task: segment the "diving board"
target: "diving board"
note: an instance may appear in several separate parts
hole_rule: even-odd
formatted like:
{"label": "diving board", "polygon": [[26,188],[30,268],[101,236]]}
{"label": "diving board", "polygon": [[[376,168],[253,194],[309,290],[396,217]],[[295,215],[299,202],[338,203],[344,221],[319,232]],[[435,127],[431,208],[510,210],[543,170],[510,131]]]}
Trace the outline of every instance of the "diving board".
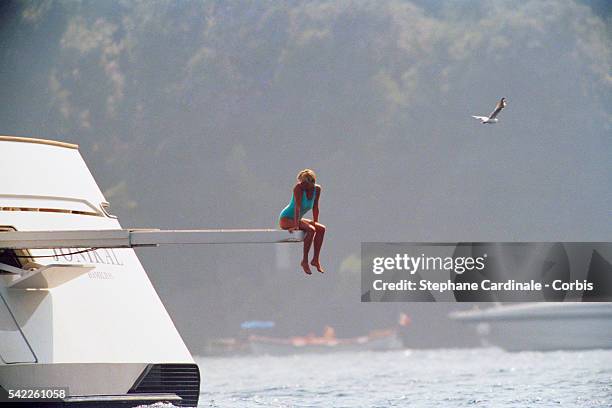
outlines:
{"label": "diving board", "polygon": [[111,229],[107,230],[73,230],[51,231],[8,231],[0,232],[0,249],[40,249],[63,248],[132,248],[174,244],[252,244],[275,243],[291,243],[303,241],[304,235],[302,231],[296,231],[292,233],[283,230],[269,229],[218,229],[184,230],[134,229]]}

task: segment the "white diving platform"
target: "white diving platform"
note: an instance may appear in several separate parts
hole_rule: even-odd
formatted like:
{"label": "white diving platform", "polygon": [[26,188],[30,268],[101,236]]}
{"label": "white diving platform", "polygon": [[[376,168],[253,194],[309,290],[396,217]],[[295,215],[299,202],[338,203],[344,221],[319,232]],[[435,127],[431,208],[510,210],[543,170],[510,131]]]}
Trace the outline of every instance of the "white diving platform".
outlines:
{"label": "white diving platform", "polygon": [[291,234],[287,231],[274,229],[223,229],[189,230],[130,229],[109,229],[105,230],[73,230],[51,231],[6,231],[0,232],[0,249],[40,249],[63,248],[131,248],[155,246],[169,244],[252,244],[275,243],[293,243],[303,241],[304,235],[302,231],[295,231]]}

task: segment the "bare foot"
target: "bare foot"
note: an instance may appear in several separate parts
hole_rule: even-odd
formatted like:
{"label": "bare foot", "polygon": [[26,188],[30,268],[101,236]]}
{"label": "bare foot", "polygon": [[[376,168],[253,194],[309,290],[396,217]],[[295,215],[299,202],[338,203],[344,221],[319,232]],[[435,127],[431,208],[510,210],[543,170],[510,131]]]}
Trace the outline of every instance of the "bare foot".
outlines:
{"label": "bare foot", "polygon": [[312,273],[309,267],[307,260],[303,260],[301,263],[301,265],[305,273],[309,275],[312,274]]}
{"label": "bare foot", "polygon": [[311,265],[316,267],[317,271],[321,273],[324,273],[324,270],[320,264],[318,260],[314,260],[314,258],[311,262]]}

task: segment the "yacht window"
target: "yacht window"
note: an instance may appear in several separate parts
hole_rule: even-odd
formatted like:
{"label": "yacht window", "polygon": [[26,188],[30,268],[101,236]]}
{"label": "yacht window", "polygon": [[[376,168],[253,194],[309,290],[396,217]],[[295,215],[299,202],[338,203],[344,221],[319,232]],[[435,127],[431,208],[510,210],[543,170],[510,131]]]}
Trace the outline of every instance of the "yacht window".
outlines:
{"label": "yacht window", "polygon": [[[14,267],[21,268],[26,262],[31,261],[28,251],[24,250],[17,250],[0,248],[0,263],[6,264]],[[0,226],[0,234],[4,231],[16,231],[16,229],[12,227],[8,227]],[[0,274],[4,274],[9,273],[0,270]]]}
{"label": "yacht window", "polygon": [[[1,263],[20,268],[22,267],[21,263],[14,250],[8,249],[0,249],[0,263]],[[5,273],[5,272],[0,270],[0,274]]]}

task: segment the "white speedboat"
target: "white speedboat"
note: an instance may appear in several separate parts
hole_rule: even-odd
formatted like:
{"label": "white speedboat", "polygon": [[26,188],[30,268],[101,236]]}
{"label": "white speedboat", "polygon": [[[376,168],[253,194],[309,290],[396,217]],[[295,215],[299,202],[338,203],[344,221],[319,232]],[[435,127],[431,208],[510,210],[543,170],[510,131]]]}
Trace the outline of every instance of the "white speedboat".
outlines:
{"label": "white speedboat", "polygon": [[510,351],[537,350],[543,351],[558,350],[612,349],[612,303],[604,302],[550,302],[548,303],[528,303],[505,305],[498,305],[494,307],[481,310],[477,309],[450,313],[450,318],[474,325],[484,345],[495,345]]}
{"label": "white speedboat", "polygon": [[272,230],[195,230],[187,231],[125,230],[111,213],[105,199],[75,145],[45,140],[0,136],[0,170],[4,176],[0,188],[0,391],[13,397],[10,401],[29,401],[37,407],[46,396],[65,406],[73,403],[79,406],[127,406],[165,401],[181,406],[196,407],[201,386],[199,370],[132,248],[168,243],[200,243],[296,242],[302,235]]}

